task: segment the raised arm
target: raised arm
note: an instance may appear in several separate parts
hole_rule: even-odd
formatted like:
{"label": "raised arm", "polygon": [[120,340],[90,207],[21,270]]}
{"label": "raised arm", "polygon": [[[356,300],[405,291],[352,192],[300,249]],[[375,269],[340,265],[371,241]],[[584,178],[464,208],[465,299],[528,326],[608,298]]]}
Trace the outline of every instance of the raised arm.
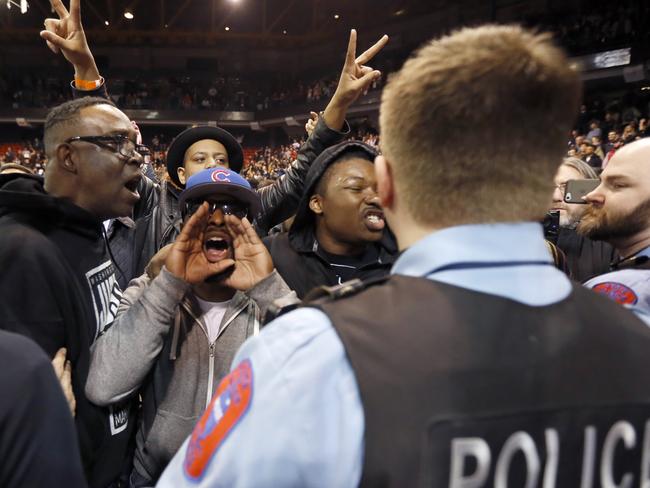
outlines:
{"label": "raised arm", "polygon": [[365,65],[388,43],[388,36],[384,35],[372,46],[356,58],[357,31],[352,29],[350,36],[344,64],[336,91],[322,114],[318,119],[313,130],[308,139],[301,147],[296,160],[290,165],[285,174],[273,184],[259,190],[262,201],[262,210],[256,217],[256,226],[259,233],[266,234],[270,228],[282,222],[294,214],[304,189],[304,180],[312,163],[323,150],[341,141],[349,131],[341,132],[344,128],[346,115],[349,108],[381,73]]}
{"label": "raised arm", "polygon": [[56,54],[61,53],[75,69],[75,79],[78,88],[83,88],[78,81],[92,82],[101,79],[96,63],[88,45],[81,20],[80,0],[70,0],[70,11],[67,10],[61,0],[51,0],[52,7],[58,15],[58,19],[49,18],[44,21],[45,29],[39,33],[46,42],[49,48]]}

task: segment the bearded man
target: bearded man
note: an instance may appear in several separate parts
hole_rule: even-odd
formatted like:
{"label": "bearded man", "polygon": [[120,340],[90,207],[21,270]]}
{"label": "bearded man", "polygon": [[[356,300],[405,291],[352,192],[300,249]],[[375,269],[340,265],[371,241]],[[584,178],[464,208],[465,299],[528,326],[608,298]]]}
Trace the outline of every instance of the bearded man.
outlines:
{"label": "bearded man", "polygon": [[585,198],[589,205],[584,214],[578,227],[578,232],[591,239],[609,242],[616,250],[620,258],[611,264],[611,272],[596,277],[586,282],[586,286],[613,299],[631,309],[650,324],[650,139],[642,139],[626,146],[617,152],[601,175],[601,184]]}

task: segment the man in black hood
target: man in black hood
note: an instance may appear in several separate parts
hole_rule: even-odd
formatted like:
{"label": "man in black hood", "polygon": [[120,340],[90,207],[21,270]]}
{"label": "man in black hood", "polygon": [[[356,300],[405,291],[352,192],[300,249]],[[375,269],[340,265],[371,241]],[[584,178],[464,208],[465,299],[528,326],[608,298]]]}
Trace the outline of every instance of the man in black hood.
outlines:
{"label": "man in black hood", "polygon": [[366,279],[387,275],[398,250],[393,236],[386,226],[378,198],[373,163],[377,153],[372,147],[358,141],[348,141],[325,150],[313,163],[306,178],[305,191],[299,204],[295,219],[289,232],[269,237],[265,241],[278,271],[290,287],[301,299],[312,289],[319,286],[333,286],[355,278]]}
{"label": "man in black hood", "polygon": [[89,367],[91,343],[113,322],[122,295],[111,260],[107,258],[101,221],[130,213],[140,197],[136,189],[142,177],[140,168],[143,161],[136,143],[136,133],[128,117],[106,99],[89,97],[61,104],[48,114],[44,129],[44,142],[49,161],[45,182],[41,176],[22,174],[0,175],[0,265],[3,271],[0,281],[0,328],[31,337],[52,358],[61,347],[66,347],[72,367],[72,386],[76,401],[76,425],[86,476],[91,487],[105,487],[115,480],[121,472],[133,422],[129,417],[129,404],[99,409],[85,398],[84,389]]}

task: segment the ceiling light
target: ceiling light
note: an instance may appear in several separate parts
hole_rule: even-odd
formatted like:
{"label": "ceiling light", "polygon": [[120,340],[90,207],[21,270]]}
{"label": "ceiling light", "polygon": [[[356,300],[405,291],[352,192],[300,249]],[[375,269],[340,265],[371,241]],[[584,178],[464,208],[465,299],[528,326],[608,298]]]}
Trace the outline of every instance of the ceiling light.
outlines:
{"label": "ceiling light", "polygon": [[230,31],[230,27],[228,26],[226,26],[225,29],[225,31]]}
{"label": "ceiling light", "polygon": [[400,16],[405,14],[406,13],[406,9],[399,9],[401,10],[397,10],[394,14],[396,16]]}
{"label": "ceiling light", "polygon": [[286,36],[287,32],[286,30],[285,30],[283,30],[283,34],[285,34]]}
{"label": "ceiling light", "polygon": [[340,17],[340,15],[339,14],[335,14],[334,17],[334,19],[338,20]]}
{"label": "ceiling light", "polygon": [[108,20],[107,20],[104,22],[106,26],[109,26],[110,24]]}
{"label": "ceiling light", "polygon": [[127,11],[124,12],[124,17],[128,20],[133,20],[134,18],[134,17],[133,13],[127,10]]}

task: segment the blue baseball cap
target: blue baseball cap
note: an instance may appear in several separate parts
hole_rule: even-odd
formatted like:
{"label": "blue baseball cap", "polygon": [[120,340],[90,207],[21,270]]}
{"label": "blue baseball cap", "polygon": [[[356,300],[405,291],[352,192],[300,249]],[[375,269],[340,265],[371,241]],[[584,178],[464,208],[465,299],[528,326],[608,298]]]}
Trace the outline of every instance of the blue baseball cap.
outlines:
{"label": "blue baseball cap", "polygon": [[249,208],[248,216],[256,216],[261,209],[261,201],[259,196],[247,180],[234,171],[224,167],[217,166],[212,168],[202,170],[189,177],[187,181],[185,190],[181,192],[179,199],[180,205],[182,209],[187,201],[203,199],[213,196],[226,196],[238,201],[246,204]]}

